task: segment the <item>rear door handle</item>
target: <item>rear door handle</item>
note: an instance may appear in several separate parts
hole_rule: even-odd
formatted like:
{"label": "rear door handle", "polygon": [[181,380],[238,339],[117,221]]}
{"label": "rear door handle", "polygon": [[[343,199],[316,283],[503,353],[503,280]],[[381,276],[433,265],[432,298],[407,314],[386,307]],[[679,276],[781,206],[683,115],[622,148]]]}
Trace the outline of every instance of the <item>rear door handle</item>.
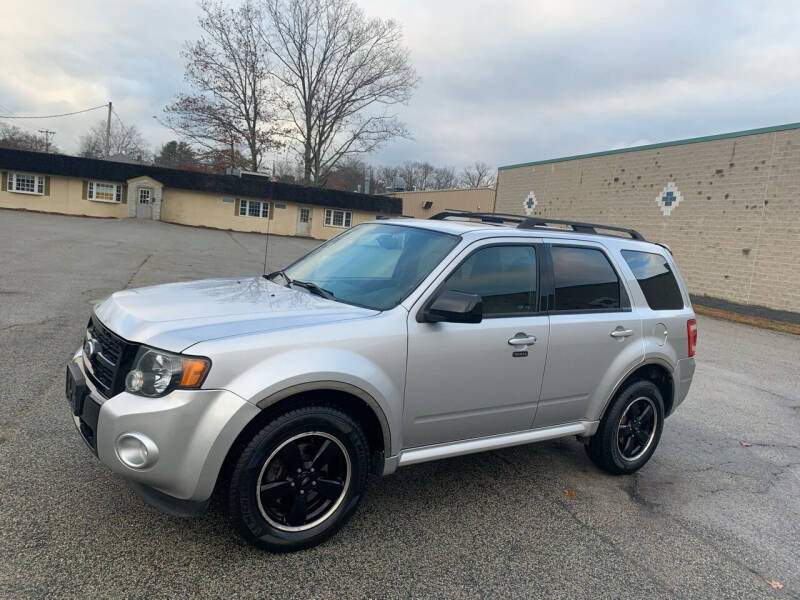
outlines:
{"label": "rear door handle", "polygon": [[528,336],[525,334],[516,334],[515,336],[508,340],[508,344],[513,346],[532,345],[536,343],[537,339],[535,336]]}
{"label": "rear door handle", "polygon": [[633,335],[634,331],[629,329],[624,329],[618,328],[611,332],[610,336],[614,338],[621,338],[628,337]]}

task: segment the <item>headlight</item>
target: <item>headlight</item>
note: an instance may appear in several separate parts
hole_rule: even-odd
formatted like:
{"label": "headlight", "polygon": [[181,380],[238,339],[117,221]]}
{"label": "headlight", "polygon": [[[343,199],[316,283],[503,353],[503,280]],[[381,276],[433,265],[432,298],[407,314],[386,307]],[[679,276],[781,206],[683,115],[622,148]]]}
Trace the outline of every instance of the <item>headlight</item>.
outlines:
{"label": "headlight", "polygon": [[210,368],[210,362],[207,358],[183,356],[143,346],[139,350],[133,362],[133,367],[126,377],[125,382],[126,391],[136,394],[149,397],[157,397],[162,396],[176,388],[199,388],[203,382]]}

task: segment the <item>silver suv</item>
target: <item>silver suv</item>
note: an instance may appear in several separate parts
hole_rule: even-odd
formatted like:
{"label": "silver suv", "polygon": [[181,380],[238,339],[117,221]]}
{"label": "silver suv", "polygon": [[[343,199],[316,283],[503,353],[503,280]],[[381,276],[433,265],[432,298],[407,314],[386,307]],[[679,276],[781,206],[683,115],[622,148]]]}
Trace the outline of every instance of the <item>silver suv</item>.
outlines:
{"label": "silver suv", "polygon": [[67,366],[66,391],[76,427],[102,463],[125,478],[142,499],[173,515],[190,516],[204,511],[214,491],[239,532],[249,541],[272,551],[291,551],[318,544],[339,529],[358,506],[370,473],[387,475],[404,465],[574,435],[596,465],[613,474],[633,473],[648,461],[659,442],[665,418],[686,398],[695,367],[696,324],[687,291],[667,247],[648,242],[633,230],[591,224],[478,213],[443,213],[429,220],[399,219],[373,221],[348,230],[282,270],[267,275],[178,283],[116,292],[94,308],[83,343]]}

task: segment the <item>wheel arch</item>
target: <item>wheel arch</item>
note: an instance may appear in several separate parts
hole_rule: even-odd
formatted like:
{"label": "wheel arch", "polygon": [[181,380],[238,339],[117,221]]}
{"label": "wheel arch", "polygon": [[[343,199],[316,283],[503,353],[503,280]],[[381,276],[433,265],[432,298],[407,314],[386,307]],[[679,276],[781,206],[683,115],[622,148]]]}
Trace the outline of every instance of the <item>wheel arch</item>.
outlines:
{"label": "wheel arch", "polygon": [[387,418],[383,410],[375,399],[365,391],[348,383],[333,381],[320,381],[300,384],[288,387],[261,400],[256,404],[261,410],[241,431],[229,449],[217,478],[218,482],[225,477],[233,460],[241,449],[257,431],[278,415],[294,408],[316,404],[323,404],[336,407],[351,416],[361,425],[370,447],[370,453],[374,456],[373,470],[378,473],[382,472],[384,458],[390,456],[391,434]]}
{"label": "wheel arch", "polygon": [[668,417],[673,408],[675,396],[675,386],[673,370],[669,363],[657,358],[652,358],[635,366],[624,375],[615,386],[607,398],[599,419],[604,417],[614,397],[631,381],[642,379],[652,381],[658,388],[661,393],[664,404],[664,415]]}

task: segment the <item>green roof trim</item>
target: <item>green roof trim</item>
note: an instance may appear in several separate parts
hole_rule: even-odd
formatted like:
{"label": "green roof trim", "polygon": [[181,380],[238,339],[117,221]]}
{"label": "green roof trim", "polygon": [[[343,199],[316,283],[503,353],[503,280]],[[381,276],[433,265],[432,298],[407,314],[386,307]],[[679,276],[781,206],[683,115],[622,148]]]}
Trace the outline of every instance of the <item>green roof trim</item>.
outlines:
{"label": "green roof trim", "polygon": [[509,165],[498,167],[498,171],[523,167],[570,161],[624,153],[641,151],[674,146],[712,141],[754,135],[790,130],[800,129],[800,122],[740,131],[672,141],[644,145],[577,155]]}

